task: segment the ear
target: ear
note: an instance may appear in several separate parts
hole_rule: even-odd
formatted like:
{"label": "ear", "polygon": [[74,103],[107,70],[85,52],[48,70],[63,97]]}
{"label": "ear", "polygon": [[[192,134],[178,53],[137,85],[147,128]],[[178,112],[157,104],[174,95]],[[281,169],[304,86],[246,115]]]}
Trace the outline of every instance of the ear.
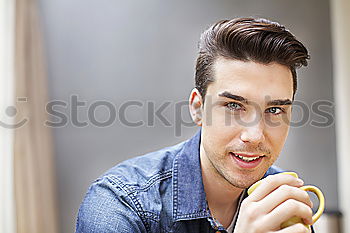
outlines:
{"label": "ear", "polygon": [[189,108],[192,119],[198,126],[202,126],[202,120],[203,104],[202,97],[197,88],[193,88],[190,95],[189,100]]}

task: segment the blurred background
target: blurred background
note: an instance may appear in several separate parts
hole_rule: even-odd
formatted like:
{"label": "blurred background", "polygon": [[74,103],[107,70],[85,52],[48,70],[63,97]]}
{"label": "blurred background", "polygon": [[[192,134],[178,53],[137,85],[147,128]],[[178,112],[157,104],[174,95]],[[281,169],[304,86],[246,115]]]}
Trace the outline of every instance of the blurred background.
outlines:
{"label": "blurred background", "polygon": [[[317,232],[340,232],[337,221],[343,213],[343,232],[349,233],[349,202],[346,197],[350,194],[346,179],[350,174],[347,170],[350,161],[346,154],[349,148],[348,100],[350,87],[348,79],[350,49],[346,39],[350,39],[349,18],[346,13],[350,8],[348,1],[338,0],[281,1],[271,0],[170,1],[66,0],[1,0],[2,20],[4,27],[2,63],[2,103],[1,130],[3,149],[1,185],[7,191],[0,195],[1,205],[0,232],[74,232],[77,211],[88,187],[98,176],[121,161],[178,143],[191,137],[199,129],[191,123],[186,103],[190,92],[194,85],[194,69],[199,37],[202,31],[218,20],[246,16],[263,17],[283,24],[305,44],[311,56],[309,67],[298,70],[298,90],[296,96],[298,103],[293,114],[293,122],[287,142],[277,163],[282,168],[296,171],[309,184],[313,184],[322,189],[326,198],[326,215],[316,224]],[[24,126],[16,126],[27,119]]]}

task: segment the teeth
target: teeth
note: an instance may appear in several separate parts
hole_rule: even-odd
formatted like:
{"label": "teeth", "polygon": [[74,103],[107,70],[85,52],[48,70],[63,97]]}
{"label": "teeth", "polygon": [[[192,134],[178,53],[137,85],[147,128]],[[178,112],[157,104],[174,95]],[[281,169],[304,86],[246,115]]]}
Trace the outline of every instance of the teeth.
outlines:
{"label": "teeth", "polygon": [[235,156],[243,160],[243,161],[250,162],[255,160],[259,158],[260,158],[260,156],[256,157],[245,157],[235,154],[234,153]]}

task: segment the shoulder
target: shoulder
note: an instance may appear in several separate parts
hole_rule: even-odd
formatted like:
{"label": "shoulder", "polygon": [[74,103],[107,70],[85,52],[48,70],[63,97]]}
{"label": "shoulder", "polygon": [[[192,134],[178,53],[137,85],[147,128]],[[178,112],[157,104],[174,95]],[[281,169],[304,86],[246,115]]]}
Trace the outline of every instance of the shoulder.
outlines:
{"label": "shoulder", "polygon": [[[77,232],[145,232],[158,222],[160,211],[164,208],[160,199],[165,198],[164,195],[171,195],[171,183],[173,161],[175,157],[183,147],[184,142],[179,144],[127,160],[110,169],[93,183],[88,190],[78,212],[77,228]],[[157,197],[157,202],[153,203],[154,197]]]}
{"label": "shoulder", "polygon": [[137,215],[135,211],[135,207],[129,197],[119,187],[114,185],[107,177],[103,177],[94,182],[89,188],[81,205],[78,212],[76,231],[77,233],[102,232],[127,232],[123,230],[127,230],[130,232],[145,232],[141,230],[144,226],[141,219]]}
{"label": "shoulder", "polygon": [[135,188],[144,186],[148,184],[150,180],[157,179],[161,179],[167,176],[171,175],[172,170],[173,166],[173,162],[175,157],[182,148],[185,142],[156,151],[124,161],[120,163],[114,167],[108,170],[102,177],[107,177],[117,182],[126,184]]}

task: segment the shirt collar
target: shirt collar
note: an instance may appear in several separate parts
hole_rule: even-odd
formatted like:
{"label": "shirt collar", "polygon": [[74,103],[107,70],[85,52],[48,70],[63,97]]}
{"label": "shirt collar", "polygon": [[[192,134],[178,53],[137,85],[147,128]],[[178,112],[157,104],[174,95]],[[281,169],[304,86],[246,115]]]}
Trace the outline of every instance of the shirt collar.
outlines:
{"label": "shirt collar", "polygon": [[175,221],[180,220],[185,220],[200,218],[210,217],[202,180],[202,175],[201,171],[199,154],[201,130],[199,130],[192,138],[186,141],[182,149],[176,157],[175,157],[173,165],[173,216]]}

